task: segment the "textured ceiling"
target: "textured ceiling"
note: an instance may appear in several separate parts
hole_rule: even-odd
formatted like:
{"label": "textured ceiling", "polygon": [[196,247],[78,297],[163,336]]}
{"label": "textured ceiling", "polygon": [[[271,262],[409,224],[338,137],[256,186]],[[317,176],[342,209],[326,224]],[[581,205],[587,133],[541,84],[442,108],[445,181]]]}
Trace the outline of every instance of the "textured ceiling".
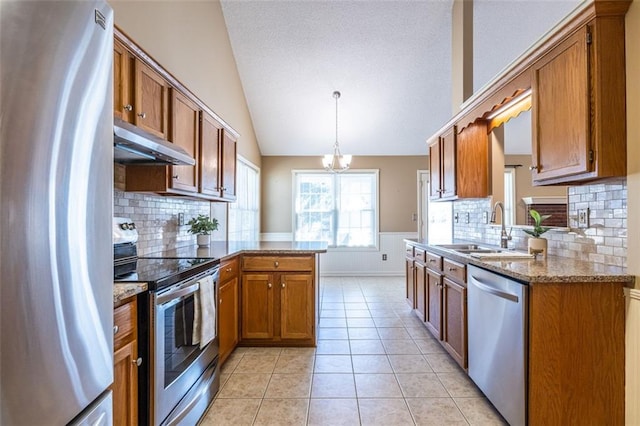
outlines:
{"label": "textured ceiling", "polygon": [[[342,152],[357,155],[426,155],[425,141],[451,117],[451,0],[378,1],[322,0],[260,1],[222,0],[222,7],[232,47],[259,145],[263,155],[322,155],[330,152],[335,139],[335,101],[332,94],[335,89],[342,92],[339,102],[338,137]],[[536,1],[475,0],[474,16],[485,16],[490,25],[485,27],[475,22],[474,51],[488,47],[482,44],[491,43],[491,59],[485,63],[475,55],[474,64],[475,75],[488,80],[543,34],[578,3],[570,0]],[[534,11],[545,19],[538,19],[516,37],[504,37],[510,28],[518,28],[518,9],[510,3],[526,3],[519,18],[525,19]],[[506,48],[501,56],[496,41]]]}

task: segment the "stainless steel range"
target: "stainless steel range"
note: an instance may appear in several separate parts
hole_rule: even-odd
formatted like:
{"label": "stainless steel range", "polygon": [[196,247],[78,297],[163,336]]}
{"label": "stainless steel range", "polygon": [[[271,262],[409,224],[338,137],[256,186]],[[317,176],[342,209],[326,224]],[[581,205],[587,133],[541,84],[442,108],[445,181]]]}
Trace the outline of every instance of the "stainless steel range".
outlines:
{"label": "stainless steel range", "polygon": [[159,425],[195,425],[219,389],[218,344],[215,305],[219,272],[219,259],[203,258],[166,258],[138,257],[136,252],[137,232],[132,221],[125,218],[114,218],[114,273],[116,282],[148,282],[149,292],[138,296],[139,353],[145,362],[139,373],[140,424]]}

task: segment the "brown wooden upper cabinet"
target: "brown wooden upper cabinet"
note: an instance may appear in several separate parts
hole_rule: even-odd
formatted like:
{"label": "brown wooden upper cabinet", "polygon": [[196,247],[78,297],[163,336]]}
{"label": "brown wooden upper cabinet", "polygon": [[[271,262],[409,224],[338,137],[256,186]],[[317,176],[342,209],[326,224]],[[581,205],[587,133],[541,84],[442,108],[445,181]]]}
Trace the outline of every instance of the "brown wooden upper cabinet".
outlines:
{"label": "brown wooden upper cabinet", "polygon": [[168,116],[168,96],[169,84],[162,76],[140,60],[134,57],[123,44],[116,40],[114,44],[114,115],[141,128],[150,133],[167,140],[169,135]]}
{"label": "brown wooden upper cabinet", "polygon": [[612,16],[593,19],[551,50],[532,66],[532,85],[533,89],[532,108],[533,138],[533,183],[539,185],[586,181],[605,177],[626,175],[624,17]]}
{"label": "brown wooden upper cabinet", "polygon": [[457,134],[456,127],[454,126],[447,130],[440,136],[436,142],[429,146],[430,166],[430,198],[434,200],[454,199],[456,195],[456,142]]}
{"label": "brown wooden upper cabinet", "polygon": [[201,101],[130,40],[116,29],[116,38],[114,42],[114,116],[133,124],[150,133],[173,143],[197,160],[195,166],[127,165],[125,173],[126,191],[151,192],[168,195],[179,195],[216,201],[234,201],[236,197],[236,135]]}
{"label": "brown wooden upper cabinet", "polygon": [[[184,95],[175,89],[171,89],[171,105],[172,121],[171,141],[193,157],[198,159],[198,152],[200,148],[200,139],[201,139],[199,122],[200,114],[200,109],[196,104]],[[199,175],[198,170],[200,165],[197,161],[194,166],[183,165],[179,166],[174,165],[170,166],[171,172],[170,187],[189,192],[198,192],[198,185]]]}

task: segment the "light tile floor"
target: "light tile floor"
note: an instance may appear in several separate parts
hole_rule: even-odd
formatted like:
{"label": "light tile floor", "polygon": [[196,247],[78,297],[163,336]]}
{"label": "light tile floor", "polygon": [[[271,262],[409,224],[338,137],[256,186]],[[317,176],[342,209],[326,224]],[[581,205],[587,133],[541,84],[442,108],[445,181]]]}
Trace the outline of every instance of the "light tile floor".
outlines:
{"label": "light tile floor", "polygon": [[323,277],[321,281],[320,316],[317,348],[237,348],[222,368],[220,390],[200,425],[442,425],[446,424],[475,425],[500,425],[506,423],[483,395],[426,329],[404,301],[404,277]]}

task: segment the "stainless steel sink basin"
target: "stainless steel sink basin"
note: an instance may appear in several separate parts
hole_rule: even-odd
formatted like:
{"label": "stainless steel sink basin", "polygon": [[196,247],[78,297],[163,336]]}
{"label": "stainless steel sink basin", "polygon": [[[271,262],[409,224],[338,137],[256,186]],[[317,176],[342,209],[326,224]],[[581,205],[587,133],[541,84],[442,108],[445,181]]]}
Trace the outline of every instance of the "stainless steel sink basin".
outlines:
{"label": "stainless steel sink basin", "polygon": [[465,243],[467,244],[439,244],[435,246],[438,247],[445,249],[449,249],[458,251],[461,250],[471,250],[480,249],[480,247],[476,244],[471,244]]}
{"label": "stainless steel sink basin", "polygon": [[473,248],[469,249],[452,249],[455,251],[466,254],[479,253],[500,253],[503,251],[501,250],[496,249],[476,248]]}

